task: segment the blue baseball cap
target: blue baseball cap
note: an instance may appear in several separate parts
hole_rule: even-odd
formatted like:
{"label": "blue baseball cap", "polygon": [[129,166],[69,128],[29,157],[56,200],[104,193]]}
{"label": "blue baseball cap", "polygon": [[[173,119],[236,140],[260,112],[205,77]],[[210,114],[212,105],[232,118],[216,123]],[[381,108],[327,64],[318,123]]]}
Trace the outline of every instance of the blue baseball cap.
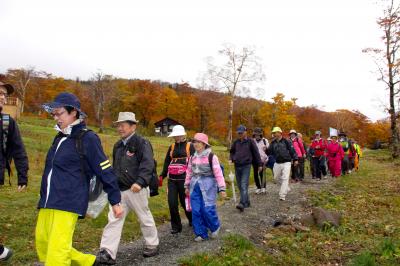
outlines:
{"label": "blue baseball cap", "polygon": [[243,125],[239,125],[237,128],[237,133],[242,133],[247,131],[247,128]]}
{"label": "blue baseball cap", "polygon": [[55,97],[55,98],[53,102],[45,103],[41,106],[45,109],[46,112],[51,113],[55,108],[59,108],[67,106],[73,107],[75,109],[79,112],[81,118],[83,118],[87,116],[81,109],[81,105],[79,100],[78,97],[71,93],[64,92],[59,94]]}

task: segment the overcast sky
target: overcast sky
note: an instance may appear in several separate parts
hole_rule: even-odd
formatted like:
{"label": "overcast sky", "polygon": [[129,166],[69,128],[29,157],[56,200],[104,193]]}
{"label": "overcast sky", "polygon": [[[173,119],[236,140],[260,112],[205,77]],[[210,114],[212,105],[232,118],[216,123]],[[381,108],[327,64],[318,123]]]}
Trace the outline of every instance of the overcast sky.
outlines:
{"label": "overcast sky", "polygon": [[383,83],[377,81],[376,68],[371,58],[362,52],[363,47],[381,47],[380,32],[375,20],[381,15],[381,8],[369,0],[337,0],[333,1],[307,0],[256,1],[212,0],[193,1],[189,0],[104,1],[100,0],[0,0],[0,73],[12,68],[32,66],[58,76],[87,79],[99,69],[104,73],[124,78],[157,79],[172,82],[188,82],[195,87],[200,72],[206,70],[205,57],[216,55],[223,43],[229,42],[239,46],[256,46],[258,56],[261,57],[266,76],[264,99],[269,99],[280,91],[289,97],[297,97],[299,106],[317,105],[328,111],[343,108],[359,110],[374,120],[384,117],[382,104],[388,101]]}

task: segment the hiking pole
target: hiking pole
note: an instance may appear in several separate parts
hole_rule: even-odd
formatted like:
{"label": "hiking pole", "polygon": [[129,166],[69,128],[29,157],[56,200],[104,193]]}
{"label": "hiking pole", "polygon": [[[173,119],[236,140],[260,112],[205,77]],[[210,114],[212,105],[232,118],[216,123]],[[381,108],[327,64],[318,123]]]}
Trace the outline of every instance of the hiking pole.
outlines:
{"label": "hiking pole", "polygon": [[262,178],[263,176],[262,188],[265,188],[266,186],[266,167],[264,163],[263,168],[263,173]]}
{"label": "hiking pole", "polygon": [[234,184],[234,177],[235,177],[233,173],[232,172],[231,170],[228,176],[230,181],[231,181],[233,196],[235,204],[236,204],[237,199],[236,198],[236,194]]}

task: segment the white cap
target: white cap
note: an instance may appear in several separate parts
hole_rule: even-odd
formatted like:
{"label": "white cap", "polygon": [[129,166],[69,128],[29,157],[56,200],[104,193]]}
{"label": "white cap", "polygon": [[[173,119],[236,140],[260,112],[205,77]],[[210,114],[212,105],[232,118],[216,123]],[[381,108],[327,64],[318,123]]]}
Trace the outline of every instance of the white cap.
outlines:
{"label": "white cap", "polygon": [[170,135],[168,137],[185,136],[186,134],[184,127],[181,125],[177,125],[175,126],[174,126],[172,131]]}

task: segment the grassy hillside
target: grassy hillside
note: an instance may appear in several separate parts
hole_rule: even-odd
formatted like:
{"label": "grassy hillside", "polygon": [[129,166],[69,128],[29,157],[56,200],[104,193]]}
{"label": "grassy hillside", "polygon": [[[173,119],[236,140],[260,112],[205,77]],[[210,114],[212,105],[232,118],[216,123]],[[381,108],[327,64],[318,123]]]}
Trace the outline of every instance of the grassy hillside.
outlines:
{"label": "grassy hillside", "polygon": [[[39,198],[40,182],[46,154],[56,133],[53,127],[55,122],[51,120],[25,117],[19,121],[20,128],[29,157],[30,166],[28,191],[24,193],[16,193],[16,179],[15,175],[11,178],[12,186],[8,186],[8,177],[5,185],[0,188],[0,241],[15,250],[15,255],[12,260],[12,265],[23,265],[30,264],[37,260],[35,251],[34,240],[34,230],[36,222],[37,211],[36,206]],[[80,250],[88,252],[96,252],[99,244],[103,228],[107,222],[106,210],[96,219],[86,219],[79,221],[76,230],[74,240],[74,246]],[[158,225],[167,221],[169,214],[165,190],[166,184],[161,189],[159,196],[150,198],[150,208]],[[167,149],[171,142],[171,139],[158,137],[150,137],[158,163],[158,172],[160,173],[163,162]],[[126,219],[122,240],[125,242],[135,240],[140,234],[139,226],[135,216],[132,212]],[[100,134],[103,146],[107,155],[111,157],[113,144],[119,139],[114,129],[110,128],[106,130],[106,134]],[[214,147],[214,151],[226,166],[228,166],[227,161],[228,155],[225,147]]]}
{"label": "grassy hillside", "polygon": [[237,235],[231,235],[225,239],[225,246],[216,254],[199,254],[181,261],[183,265],[305,265],[355,265],[359,266],[390,265],[400,265],[400,161],[393,161],[388,151],[367,151],[361,162],[361,170],[349,176],[341,177],[331,187],[319,192],[309,192],[308,197],[312,205],[339,211],[343,216],[341,227],[322,230],[313,227],[310,232],[303,232],[293,233],[276,228],[268,232],[273,238],[267,239],[257,247],[249,240]]}

